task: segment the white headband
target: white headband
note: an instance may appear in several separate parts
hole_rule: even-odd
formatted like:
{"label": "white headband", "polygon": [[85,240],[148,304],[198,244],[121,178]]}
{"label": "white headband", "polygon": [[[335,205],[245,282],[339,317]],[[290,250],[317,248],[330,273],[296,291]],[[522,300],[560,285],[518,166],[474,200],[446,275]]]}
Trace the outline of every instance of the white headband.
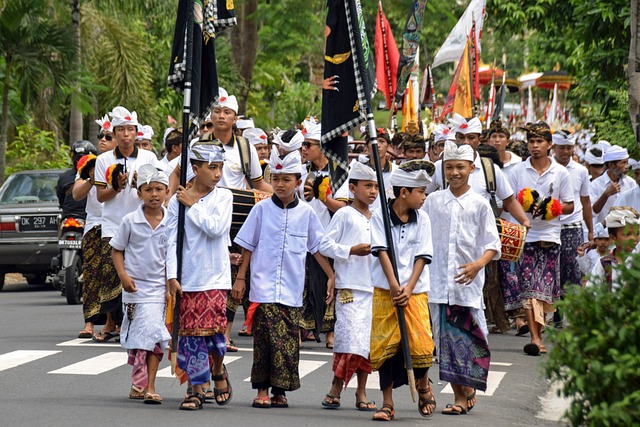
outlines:
{"label": "white headband", "polygon": [[165,172],[157,169],[152,165],[148,164],[143,164],[137,171],[137,187],[139,190],[141,186],[145,184],[149,184],[152,182],[158,182],[164,184],[168,187],[169,183],[169,179]]}
{"label": "white headband", "polygon": [[348,176],[348,179],[351,180],[351,179],[367,181],[377,181],[376,172],[370,167],[358,161],[352,163]]}
{"label": "white headband", "polygon": [[278,174],[302,174],[302,168],[301,157],[299,151],[292,151],[290,152],[282,158],[278,154],[277,150],[272,150],[270,158],[268,161],[269,168],[271,175]]}
{"label": "white headband", "polygon": [[138,127],[139,123],[137,119],[137,112],[131,112],[125,108],[121,106],[117,106],[109,114],[112,120],[111,124],[113,128],[120,126],[129,126],[129,125]]}

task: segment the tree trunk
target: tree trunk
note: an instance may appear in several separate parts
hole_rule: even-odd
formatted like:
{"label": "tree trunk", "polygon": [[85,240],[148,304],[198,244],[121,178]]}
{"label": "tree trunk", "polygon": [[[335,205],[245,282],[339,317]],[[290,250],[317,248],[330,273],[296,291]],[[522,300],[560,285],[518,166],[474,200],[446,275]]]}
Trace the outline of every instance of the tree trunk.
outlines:
{"label": "tree trunk", "polygon": [[239,112],[245,114],[248,97],[252,82],[253,69],[257,58],[258,36],[258,28],[255,17],[251,15],[257,11],[258,4],[258,0],[245,0],[238,4],[236,9],[238,25],[232,29],[231,34],[232,51],[234,63],[239,67],[243,85],[239,98]]}
{"label": "tree trunk", "polygon": [[631,35],[630,40],[629,59],[627,69],[629,103],[628,108],[636,139],[636,143],[640,146],[640,132],[638,120],[638,114],[640,114],[640,43],[638,39],[640,38],[640,33],[638,17],[639,13],[639,4],[638,0],[631,0],[631,18],[630,27]]}
{"label": "tree trunk", "polygon": [[[76,105],[78,102],[77,98],[80,93],[81,89],[77,82],[73,84],[74,90],[71,95],[70,116],[69,141],[70,146],[75,142],[83,139],[83,118],[82,113]],[[75,61],[76,71],[79,71],[81,62],[80,49],[80,9],[79,0],[71,0],[72,12],[73,42],[76,52],[76,59]]]}
{"label": "tree trunk", "polygon": [[8,121],[8,98],[12,58],[10,54],[5,57],[5,74],[2,99],[2,112],[1,125],[0,148],[0,186],[4,183],[5,178],[6,160]]}

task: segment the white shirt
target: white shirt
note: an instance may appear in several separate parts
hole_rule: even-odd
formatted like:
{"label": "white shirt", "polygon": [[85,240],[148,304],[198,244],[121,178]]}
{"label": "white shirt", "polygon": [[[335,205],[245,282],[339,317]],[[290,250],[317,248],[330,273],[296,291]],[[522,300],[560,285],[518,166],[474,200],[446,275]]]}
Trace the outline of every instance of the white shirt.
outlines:
{"label": "white shirt", "polygon": [[[224,146],[224,152],[225,158],[222,177],[218,185],[221,187],[238,188],[243,189],[248,188],[243,171],[238,144],[234,135],[232,144]],[[250,176],[252,181],[259,181],[262,177],[262,170],[257,152],[255,148],[252,144],[248,143],[250,158]]]}
{"label": "white shirt", "polygon": [[[204,291],[216,289],[230,289],[232,284],[228,246],[231,244],[229,235],[231,223],[233,195],[229,189],[215,188],[191,207],[186,207],[185,218],[185,233],[183,247],[181,287],[183,291]],[[167,279],[177,278],[177,263],[176,252],[179,203],[175,195],[171,198],[168,208],[167,235]]]}
{"label": "white shirt", "polygon": [[620,194],[616,201],[614,205],[617,206],[629,206],[635,209],[636,211],[640,212],[640,186],[636,185],[635,187]]}
{"label": "white shirt", "polygon": [[[394,162],[389,161],[388,164],[389,171],[383,171],[383,180],[385,188],[384,191],[379,191],[379,194],[375,201],[370,205],[370,210],[372,211],[380,209],[380,195],[386,195],[387,200],[394,198],[393,189],[390,179],[391,179],[391,174],[397,167]],[[338,194],[341,196],[348,193],[348,200],[353,200],[354,196],[349,189],[349,180],[347,179],[343,184],[341,188],[338,190]],[[358,160],[354,160],[350,163],[350,167],[355,162]]]}
{"label": "white shirt", "polygon": [[470,285],[462,285],[455,282],[454,277],[461,272],[460,266],[476,261],[488,250],[497,250],[494,260],[500,259],[501,245],[492,209],[489,203],[471,189],[461,196],[456,198],[449,189],[435,192],[428,197],[424,205],[431,222],[434,252],[433,261],[429,268],[431,287],[429,294],[429,302],[469,307],[477,309],[483,309],[484,268],[480,270]]}
{"label": "white shirt", "polygon": [[335,289],[354,289],[369,292],[373,292],[371,281],[371,265],[372,259],[371,255],[364,256],[350,255],[351,247],[362,243],[371,244],[371,224],[369,219],[350,205],[336,212],[326,230],[320,246],[321,255],[334,259]]}
{"label": "white shirt", "polygon": [[[540,175],[531,165],[531,158],[517,165],[510,169],[509,176],[512,187],[518,192],[525,188],[529,188],[537,191],[542,199],[550,195],[562,203],[574,202],[574,195],[571,178],[567,169],[550,159],[550,167]],[[541,241],[552,242],[560,244],[561,226],[559,216],[549,221],[541,219],[541,215],[533,219],[531,213],[525,213],[531,222],[532,227],[528,232],[526,238],[526,242],[536,242]]]}
{"label": "white shirt", "polygon": [[[474,191],[489,201],[490,195],[486,187],[486,181],[480,156],[476,154],[474,162],[475,168],[469,178],[469,184]],[[496,201],[498,202],[508,198],[514,194],[512,187],[507,179],[501,169],[494,164],[494,172],[496,188]],[[443,171],[442,160],[438,160],[435,164],[435,173],[432,178],[432,182],[427,187],[427,193],[430,194],[435,191],[443,188]]]}
{"label": "white shirt", "polygon": [[[328,165],[325,169],[318,171],[310,171],[310,166],[304,167],[303,164],[302,184],[298,189],[298,194],[301,201],[309,205],[314,211],[320,220],[323,228],[327,228],[332,218],[332,213],[323,202],[315,198],[308,202],[304,198],[304,185],[308,178],[310,173],[313,173],[317,176],[330,176]],[[335,195],[331,195],[328,197],[338,200],[348,201],[352,196],[349,191],[347,182],[346,187],[344,184],[337,190]]]}
{"label": "white shirt", "polygon": [[[604,222],[607,215],[611,207],[614,206],[617,200],[621,194],[632,189],[637,186],[634,179],[624,175],[619,181],[620,187],[620,192],[609,197],[600,212],[596,214],[594,210],[593,221],[594,224]],[[605,171],[601,176],[591,181],[590,194],[591,203],[592,207],[612,182],[607,171]]]}
{"label": "white shirt", "polygon": [[[389,209],[390,213],[391,229],[398,271],[399,286],[406,286],[412,273],[415,261],[420,258],[426,259],[426,265],[431,263],[433,253],[431,233],[431,227],[428,215],[423,210],[410,210],[408,222],[402,223],[391,207],[395,199],[390,202]],[[382,212],[379,210],[372,213],[372,235],[371,239],[372,253],[375,257],[379,251],[387,250],[387,245],[382,216]],[[372,283],[374,287],[389,290],[389,284],[378,259],[374,258],[372,265]],[[429,277],[429,266],[425,265],[412,293],[423,293],[429,291],[430,284]]]}
{"label": "white shirt", "polygon": [[576,259],[580,268],[581,272],[585,275],[591,272],[594,266],[599,260],[601,256],[596,249],[592,249],[588,251],[582,256],[577,256]]}
{"label": "white shirt", "polygon": [[274,194],[271,199],[260,201],[253,207],[234,240],[238,245],[252,252],[251,259],[251,282],[249,298],[251,302],[264,303],[277,303],[292,307],[302,307],[303,299],[306,253],[315,254],[319,249],[324,230],[312,209],[297,198],[285,208],[280,200]]}
{"label": "white shirt", "polygon": [[[85,235],[92,229],[97,226],[101,224],[102,216],[103,204],[97,200],[97,190],[94,184],[89,191],[86,197],[86,201],[85,212],[86,212],[85,225],[83,235]],[[81,179],[78,174],[76,177],[76,181]]]}
{"label": "white shirt", "polygon": [[162,207],[163,217],[160,223],[153,229],[145,217],[143,208],[141,204],[135,211],[125,215],[116,234],[110,241],[110,246],[119,251],[124,251],[124,267],[127,274],[133,279],[137,292],[133,293],[128,292],[123,289],[122,298],[122,303],[164,303],[166,298],[166,282],[165,267],[167,246],[166,245],[166,234],[167,214],[166,209]]}
{"label": "white shirt", "polygon": [[589,196],[591,182],[590,182],[588,170],[582,165],[570,159],[566,167],[565,167],[571,176],[571,180],[574,193],[574,209],[573,213],[566,215],[560,215],[560,221],[561,225],[579,223],[583,221],[583,206],[580,198]]}
{"label": "white shirt", "polygon": [[157,161],[155,155],[150,151],[135,148],[131,158],[123,158],[116,149],[100,154],[96,160],[95,173],[95,181],[96,185],[106,188],[112,188],[106,184],[106,172],[109,167],[116,163],[125,164],[128,175],[128,185],[112,198],[103,203],[102,220],[102,238],[113,237],[117,231],[125,215],[136,210],[141,203],[137,193],[137,189],[132,187],[132,181],[135,173],[142,165],[147,164],[155,165]]}
{"label": "white shirt", "polygon": [[505,172],[511,167],[523,161],[521,157],[510,151],[505,151],[510,155],[510,159],[507,163],[503,163],[502,171]]}

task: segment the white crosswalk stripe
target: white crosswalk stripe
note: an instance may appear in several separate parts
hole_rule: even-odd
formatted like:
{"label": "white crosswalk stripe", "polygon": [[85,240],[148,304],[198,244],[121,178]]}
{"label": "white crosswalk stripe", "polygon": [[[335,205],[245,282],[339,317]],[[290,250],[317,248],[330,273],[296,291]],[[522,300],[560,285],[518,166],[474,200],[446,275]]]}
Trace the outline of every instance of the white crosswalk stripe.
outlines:
{"label": "white crosswalk stripe", "polygon": [[60,351],[29,350],[19,350],[0,355],[0,371],[7,370],[54,354],[60,353]]}
{"label": "white crosswalk stripe", "polygon": [[[506,372],[494,371],[490,370],[488,374],[487,383],[487,389],[485,392],[477,391],[477,396],[493,396],[499,385],[502,380],[506,374]],[[440,393],[453,394],[453,391],[450,384],[447,385]]]}
{"label": "white crosswalk stripe", "polygon": [[[174,378],[174,375],[171,374],[171,366],[158,370],[156,377],[161,378]],[[224,360],[224,364],[227,365],[237,360],[242,359],[242,357],[240,356],[226,356],[225,354]]]}
{"label": "white crosswalk stripe", "polygon": [[104,354],[72,364],[56,370],[47,372],[51,374],[62,374],[85,375],[98,375],[127,364],[128,356],[126,352],[109,352]]}
{"label": "white crosswalk stripe", "polygon": [[[302,378],[306,376],[319,368],[328,362],[323,361],[307,360],[299,360],[299,378]],[[245,379],[244,378],[244,382],[250,382],[250,377],[249,377]]]}

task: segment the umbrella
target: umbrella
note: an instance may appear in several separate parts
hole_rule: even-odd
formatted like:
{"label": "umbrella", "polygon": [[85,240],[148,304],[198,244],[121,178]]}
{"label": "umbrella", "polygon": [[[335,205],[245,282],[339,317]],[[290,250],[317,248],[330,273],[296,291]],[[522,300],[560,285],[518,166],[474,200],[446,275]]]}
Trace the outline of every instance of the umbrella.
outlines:
{"label": "umbrella", "polygon": [[516,79],[520,82],[520,89],[524,89],[535,86],[536,84],[536,80],[544,74],[542,73],[535,72],[533,73],[528,73],[520,76]]}
{"label": "umbrella", "polygon": [[481,85],[487,85],[491,84],[493,76],[496,86],[501,80],[503,76],[504,71],[496,67],[492,67],[492,65],[486,64],[481,63],[478,69],[479,81]]}
{"label": "umbrella", "polygon": [[569,90],[570,87],[573,81],[573,77],[569,76],[567,72],[562,70],[554,70],[543,73],[540,77],[538,77],[535,82],[535,86],[540,88],[550,90],[554,90],[557,84],[557,90]]}
{"label": "umbrella", "polygon": [[507,87],[509,93],[516,93],[520,91],[521,85],[520,81],[519,81],[515,78],[506,78],[505,80],[505,84]]}

